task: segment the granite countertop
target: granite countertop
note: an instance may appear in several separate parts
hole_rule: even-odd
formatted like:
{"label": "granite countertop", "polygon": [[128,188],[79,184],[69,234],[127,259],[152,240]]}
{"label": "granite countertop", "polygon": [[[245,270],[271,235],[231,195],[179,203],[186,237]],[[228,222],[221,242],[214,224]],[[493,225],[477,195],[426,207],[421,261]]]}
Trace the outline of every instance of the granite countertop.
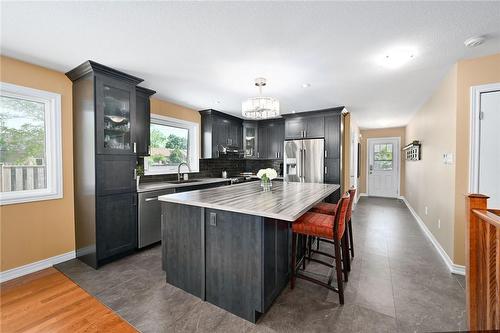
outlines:
{"label": "granite countertop", "polygon": [[198,190],[174,194],[163,195],[158,197],[159,201],[216,209],[289,221],[294,221],[306,212],[316,204],[321,201],[341,187],[337,184],[281,182],[273,182],[272,192],[263,192],[260,187],[260,183],[256,182],[249,182],[229,186],[209,189]]}
{"label": "granite countertop", "polygon": [[[178,183],[165,181],[155,182],[147,182],[139,184],[137,191],[138,193],[159,190],[172,188],[176,188],[190,186],[202,185],[206,184],[226,182],[230,182],[230,179],[226,178],[194,178],[187,182],[182,183]],[[197,181],[191,181],[195,179]]]}

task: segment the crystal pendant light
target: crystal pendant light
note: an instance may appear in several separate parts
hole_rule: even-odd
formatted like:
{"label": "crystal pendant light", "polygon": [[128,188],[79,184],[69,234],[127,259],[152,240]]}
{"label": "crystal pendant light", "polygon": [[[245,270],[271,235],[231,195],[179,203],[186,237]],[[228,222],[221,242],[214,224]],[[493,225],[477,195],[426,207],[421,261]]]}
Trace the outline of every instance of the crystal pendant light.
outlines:
{"label": "crystal pendant light", "polygon": [[266,78],[255,78],[255,84],[259,89],[259,96],[247,99],[247,100],[242,102],[242,117],[250,119],[262,119],[275,118],[280,116],[279,102],[276,98],[270,97],[266,97],[262,96],[262,87],[266,85]]}

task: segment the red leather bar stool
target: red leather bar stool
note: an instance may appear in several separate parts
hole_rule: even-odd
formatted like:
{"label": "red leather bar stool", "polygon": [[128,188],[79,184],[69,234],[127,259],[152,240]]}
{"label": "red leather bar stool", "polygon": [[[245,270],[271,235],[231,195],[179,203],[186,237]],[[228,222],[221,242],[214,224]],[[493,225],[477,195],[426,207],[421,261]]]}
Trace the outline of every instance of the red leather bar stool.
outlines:
{"label": "red leather bar stool", "polygon": [[[349,193],[345,193],[339,201],[338,206],[338,213],[334,215],[320,214],[322,213],[307,212],[292,224],[292,247],[291,278],[291,289],[295,288],[295,278],[301,278],[327,288],[339,294],[339,298],[340,304],[344,304],[343,279],[342,274],[347,280],[347,271],[343,270],[342,259],[348,257],[348,253],[341,254],[342,249],[346,250],[348,247],[341,247],[341,242],[345,242],[345,222],[350,199]],[[303,235],[307,237],[318,237],[330,240],[334,246],[334,255],[325,254],[326,256],[335,259],[331,264],[321,260],[312,257],[310,251],[307,259],[311,261],[319,263],[331,268],[327,283],[306,275],[299,271],[301,263],[305,264],[305,257],[297,264],[296,260],[297,252],[297,235]],[[334,270],[336,271],[337,283],[337,288],[331,285],[333,278]],[[305,273],[305,266],[301,269]]]}
{"label": "red leather bar stool", "polygon": [[[354,246],[351,215],[352,217],[352,208],[356,192],[356,190],[353,186],[349,191],[349,193],[351,200],[350,200],[346,217],[346,221],[348,230],[348,245],[351,256],[354,257]],[[323,214],[334,215],[337,209],[337,204],[327,203],[325,202],[321,202],[311,209],[310,211]],[[320,250],[319,249],[319,245],[320,241],[324,241],[330,243],[330,241],[322,239],[317,239],[317,246],[316,251]],[[349,261],[348,270],[350,270],[350,259]]]}

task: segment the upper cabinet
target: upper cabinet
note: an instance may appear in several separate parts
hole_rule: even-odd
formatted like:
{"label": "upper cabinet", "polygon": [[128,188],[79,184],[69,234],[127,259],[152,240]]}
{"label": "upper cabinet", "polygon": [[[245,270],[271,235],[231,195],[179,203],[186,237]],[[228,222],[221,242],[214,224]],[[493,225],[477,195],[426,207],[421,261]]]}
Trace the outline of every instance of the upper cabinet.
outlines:
{"label": "upper cabinet", "polygon": [[254,121],[243,121],[243,142],[244,158],[257,158],[258,146],[258,122]]}
{"label": "upper cabinet", "polygon": [[135,128],[136,148],[136,154],[139,156],[149,156],[150,136],[150,97],[157,92],[146,88],[140,87],[136,87],[136,124]]}
{"label": "upper cabinet", "polygon": [[200,111],[201,117],[202,137],[201,135],[202,147],[202,158],[216,158],[220,156],[220,154],[235,150],[240,151],[243,149],[243,120],[239,118],[211,109]]}
{"label": "upper cabinet", "polygon": [[283,158],[283,152],[285,136],[285,123],[283,119],[275,119],[271,120],[267,120],[258,122],[257,141],[258,139],[258,152],[257,157],[267,159],[279,159]]}
{"label": "upper cabinet", "polygon": [[324,115],[302,115],[300,116],[290,116],[286,118],[285,125],[285,135],[286,139],[316,138],[324,137]]}

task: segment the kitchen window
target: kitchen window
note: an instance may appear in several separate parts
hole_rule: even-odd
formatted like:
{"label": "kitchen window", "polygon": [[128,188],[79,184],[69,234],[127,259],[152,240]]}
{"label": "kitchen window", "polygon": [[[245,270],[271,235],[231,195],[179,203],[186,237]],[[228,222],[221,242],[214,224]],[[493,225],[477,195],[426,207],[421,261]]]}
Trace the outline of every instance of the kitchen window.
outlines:
{"label": "kitchen window", "polygon": [[[178,119],[152,114],[150,128],[150,156],[144,159],[144,167],[146,175],[161,174],[169,174],[176,173],[180,163],[187,163],[190,167],[192,172],[199,172],[198,149],[198,124]],[[188,169],[183,166],[181,170],[185,173]]]}
{"label": "kitchen window", "polygon": [[0,87],[0,205],[2,205],[62,198],[63,194],[62,187],[61,116],[61,95],[50,92],[38,90],[1,82]]}

